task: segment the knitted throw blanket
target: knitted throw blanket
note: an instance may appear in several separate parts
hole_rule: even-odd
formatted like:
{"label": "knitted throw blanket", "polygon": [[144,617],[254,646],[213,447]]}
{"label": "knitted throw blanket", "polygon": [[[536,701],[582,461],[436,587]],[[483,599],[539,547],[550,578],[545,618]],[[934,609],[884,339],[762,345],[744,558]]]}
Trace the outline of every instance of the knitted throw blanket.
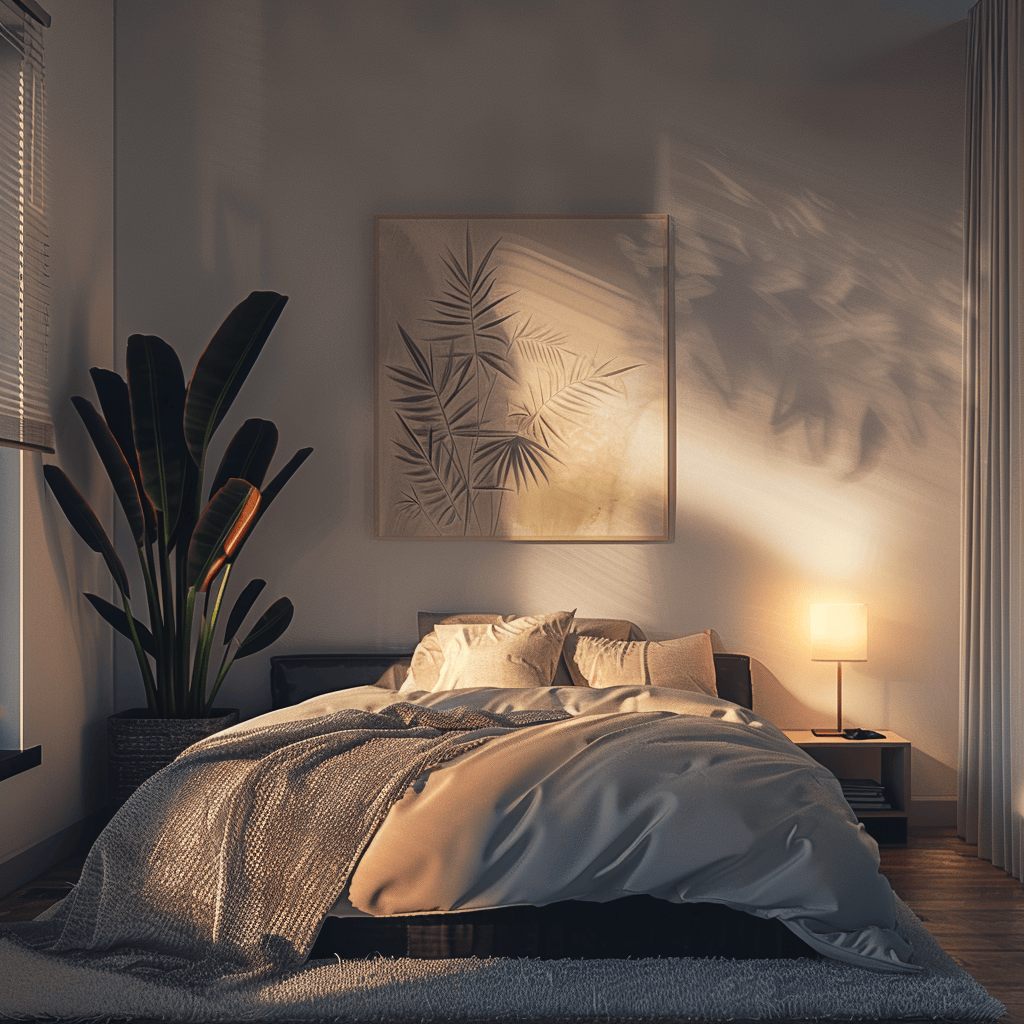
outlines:
{"label": "knitted throw blanket", "polygon": [[173,764],[147,781],[115,816],[91,849],[77,887],[44,920],[19,929],[15,938],[37,950],[88,961],[96,966],[154,976],[189,986],[230,985],[294,968],[304,963],[327,910],[342,892],[359,858],[392,805],[421,773],[512,729],[568,717],[563,713],[521,711],[501,715],[462,707],[444,712],[399,702],[378,713],[344,710],[325,716],[210,737],[189,748]]}

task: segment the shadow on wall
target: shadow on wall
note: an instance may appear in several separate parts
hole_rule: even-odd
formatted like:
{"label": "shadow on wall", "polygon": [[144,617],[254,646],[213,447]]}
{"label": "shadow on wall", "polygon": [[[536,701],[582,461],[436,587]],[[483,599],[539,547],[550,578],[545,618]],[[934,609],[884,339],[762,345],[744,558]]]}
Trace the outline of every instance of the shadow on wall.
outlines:
{"label": "shadow on wall", "polygon": [[[796,434],[793,453],[850,481],[870,472],[893,443],[920,447],[928,443],[929,424],[956,415],[959,399],[959,336],[962,306],[959,282],[948,276],[950,250],[960,246],[956,225],[922,225],[913,212],[876,192],[857,201],[858,182],[822,191],[805,172],[727,154],[721,147],[666,143],[665,159],[675,237],[677,339],[681,372],[689,376],[688,388],[698,387],[714,396],[725,415],[750,419],[751,405],[757,405],[761,428],[772,435]],[[937,273],[935,255],[944,257]]]}
{"label": "shadow on wall", "polygon": [[[955,708],[957,520],[958,516],[962,226],[960,180],[962,162],[961,85],[950,74],[962,69],[962,26],[952,26],[861,68],[837,73],[804,96],[777,93],[765,98],[763,124],[722,117],[715,125],[677,124],[661,133],[657,206],[673,217],[677,359],[678,459],[676,542],[652,563],[655,605],[669,611],[655,629],[716,627],[729,647],[760,656],[762,711],[793,727],[827,713],[828,696],[814,690],[801,641],[810,600],[866,600],[890,636],[876,629],[877,656],[863,668],[874,685],[850,696],[867,718],[889,720],[888,686],[919,700],[933,683],[938,704]],[[921,677],[925,666],[940,666],[942,681]]]}

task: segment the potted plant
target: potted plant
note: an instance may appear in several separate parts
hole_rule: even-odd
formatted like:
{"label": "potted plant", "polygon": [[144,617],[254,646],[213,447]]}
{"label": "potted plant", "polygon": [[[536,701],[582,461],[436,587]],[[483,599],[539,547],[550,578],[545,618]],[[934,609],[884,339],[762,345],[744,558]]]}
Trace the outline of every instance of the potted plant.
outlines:
{"label": "potted plant", "polygon": [[273,421],[246,419],[227,446],[211,483],[204,491],[209,444],[259,355],[288,298],[273,292],[253,292],[230,313],[200,356],[186,387],[181,362],[172,347],[156,336],[134,334],[127,341],[127,381],[111,370],[91,369],[100,409],[83,396],[72,399],[111,481],[136,546],[144,587],[148,626],[135,616],[126,569],[98,518],[66,474],[54,464],[43,467],[46,482],[77,534],[106,561],[120,599],[120,607],[94,594],[85,595],[97,612],[134,646],[148,707],[122,712],[109,718],[111,786],[115,804],[123,801],[137,785],[195,741],[238,720],[238,710],[215,708],[214,700],[233,662],[268,647],[286,631],[295,609],[286,596],[272,603],[241,640],[238,632],[266,584],[252,579],[235,600],[220,638],[224,649],[210,686],[215,637],[232,568],[257,523],[312,449],[301,448],[265,486],[263,482],[277,448],[278,432]]}

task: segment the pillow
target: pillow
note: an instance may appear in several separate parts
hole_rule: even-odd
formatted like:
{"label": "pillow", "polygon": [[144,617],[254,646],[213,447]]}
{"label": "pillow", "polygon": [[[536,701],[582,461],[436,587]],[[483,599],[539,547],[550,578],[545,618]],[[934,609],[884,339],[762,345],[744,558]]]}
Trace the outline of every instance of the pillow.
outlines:
{"label": "pillow", "polygon": [[658,642],[642,641],[620,641],[569,634],[565,639],[564,654],[574,685],[600,688],[623,685],[648,685],[692,691],[717,696],[714,661],[709,630],[692,636]]}
{"label": "pillow", "polygon": [[446,623],[474,624],[485,625],[507,621],[513,617],[489,613],[440,613],[418,612],[418,622],[421,639],[413,654],[410,670],[400,688],[404,690],[431,690],[436,687],[439,673],[443,660],[441,643],[434,629],[435,624]]}
{"label": "pillow", "polygon": [[[639,626],[627,620],[583,618],[575,618],[571,628],[573,634],[592,637],[603,637],[610,640],[631,641],[641,641],[647,638]],[[574,685],[566,660],[564,648],[552,685],[561,686]]]}
{"label": "pillow", "polygon": [[544,615],[528,616],[489,625],[439,624],[435,631],[442,644],[443,660],[435,690],[443,690],[480,686],[513,688],[546,687],[552,684],[565,636],[574,613],[562,611]]}

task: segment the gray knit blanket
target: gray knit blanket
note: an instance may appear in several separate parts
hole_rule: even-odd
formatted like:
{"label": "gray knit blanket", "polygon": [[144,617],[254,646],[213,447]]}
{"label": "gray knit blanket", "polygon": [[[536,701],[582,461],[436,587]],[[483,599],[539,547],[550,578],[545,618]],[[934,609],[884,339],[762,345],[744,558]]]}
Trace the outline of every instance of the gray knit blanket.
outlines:
{"label": "gray knit blanket", "polygon": [[18,928],[15,939],[37,951],[197,988],[245,983],[298,967],[306,960],[326,912],[343,890],[355,865],[391,806],[421,774],[500,734],[522,727],[568,717],[563,713],[523,711],[500,714],[463,708],[441,711],[399,702],[378,713],[344,710],[325,716],[212,736],[187,749],[174,763],[147,781],[117,813],[88,854],[79,883],[44,919]]}

